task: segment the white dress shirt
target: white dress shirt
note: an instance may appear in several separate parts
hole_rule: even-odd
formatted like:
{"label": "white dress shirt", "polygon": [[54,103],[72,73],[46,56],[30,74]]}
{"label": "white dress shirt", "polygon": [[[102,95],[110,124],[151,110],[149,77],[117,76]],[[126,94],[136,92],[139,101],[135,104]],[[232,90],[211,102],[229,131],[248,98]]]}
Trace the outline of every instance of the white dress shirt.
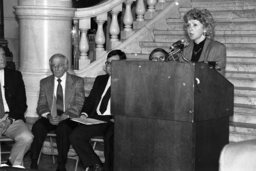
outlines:
{"label": "white dress shirt", "polygon": [[0,71],[0,79],[1,87],[0,87],[2,92],[2,96],[4,108],[5,112],[9,112],[9,108],[7,102],[6,103],[5,92],[5,82],[4,71],[2,68]]}
{"label": "white dress shirt", "polygon": [[101,113],[99,109],[100,109],[101,104],[102,100],[108,89],[111,85],[111,77],[110,75],[104,91],[102,94],[100,101],[97,107],[97,113],[100,115],[111,115],[111,104],[110,106],[111,102],[111,96],[108,102],[106,111],[103,113]]}

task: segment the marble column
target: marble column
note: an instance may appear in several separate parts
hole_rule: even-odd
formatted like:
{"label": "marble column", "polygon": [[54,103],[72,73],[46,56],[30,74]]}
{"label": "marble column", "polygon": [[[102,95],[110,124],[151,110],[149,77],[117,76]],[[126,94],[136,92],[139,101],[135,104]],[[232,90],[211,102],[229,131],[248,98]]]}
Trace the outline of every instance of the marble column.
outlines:
{"label": "marble column", "polygon": [[3,0],[0,0],[0,44],[6,44],[7,43],[5,39],[4,38],[4,13],[3,4]]}
{"label": "marble column", "polygon": [[74,14],[74,10],[72,7],[72,0],[18,0],[18,6],[15,7],[15,12],[17,16],[19,24],[20,46],[20,70],[22,73],[26,88],[28,109],[25,117],[37,117],[36,110],[37,103],[38,99],[39,89],[39,83],[41,79],[51,74],[48,61],[51,56],[56,53],[61,53],[65,55],[71,59],[71,39],[72,21]]}

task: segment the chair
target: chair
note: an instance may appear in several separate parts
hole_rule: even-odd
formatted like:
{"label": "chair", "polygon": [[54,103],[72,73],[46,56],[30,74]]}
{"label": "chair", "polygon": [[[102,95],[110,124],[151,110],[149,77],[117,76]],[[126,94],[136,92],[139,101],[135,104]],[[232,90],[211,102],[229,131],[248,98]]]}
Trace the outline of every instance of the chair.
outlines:
{"label": "chair", "polygon": [[2,163],[2,154],[10,154],[10,151],[2,151],[1,144],[2,146],[2,142],[13,142],[13,139],[10,138],[5,136],[1,136],[0,139],[0,166]]}
{"label": "chair", "polygon": [[[91,141],[93,149],[97,155],[99,155],[102,162],[104,162],[104,155],[101,155],[101,152],[103,153],[105,152],[99,151],[101,150],[96,150],[97,143],[104,143],[104,141],[103,137],[93,137],[95,138],[91,138]],[[89,167],[88,166],[85,170],[85,171],[89,171]]]}
{"label": "chair", "polygon": [[[52,157],[53,164],[55,164],[55,156],[58,155],[57,146],[58,145],[54,142],[54,138],[56,138],[56,134],[52,132],[50,132],[49,134],[48,132],[46,139],[43,144],[41,151],[39,155],[37,163],[39,164],[41,157],[41,155],[42,153],[47,155],[51,155]],[[76,160],[75,168],[74,171],[77,171],[79,161],[79,157],[77,155],[75,151],[72,147],[71,145],[68,153],[68,156],[66,156],[70,159]],[[49,139],[49,141],[46,140]]]}

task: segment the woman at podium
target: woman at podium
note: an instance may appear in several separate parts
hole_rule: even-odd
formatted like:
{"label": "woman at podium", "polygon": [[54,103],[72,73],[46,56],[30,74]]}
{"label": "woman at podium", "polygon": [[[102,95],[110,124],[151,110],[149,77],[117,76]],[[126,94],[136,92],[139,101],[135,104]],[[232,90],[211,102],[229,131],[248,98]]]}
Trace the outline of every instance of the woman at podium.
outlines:
{"label": "woman at podium", "polygon": [[226,49],[225,45],[215,40],[214,39],[214,20],[210,12],[206,9],[198,9],[194,8],[189,11],[185,14],[183,18],[185,23],[184,27],[186,32],[189,39],[189,44],[184,48],[183,53],[184,57],[192,62],[202,62],[214,64],[215,69],[219,71],[223,76],[225,72],[226,60]]}

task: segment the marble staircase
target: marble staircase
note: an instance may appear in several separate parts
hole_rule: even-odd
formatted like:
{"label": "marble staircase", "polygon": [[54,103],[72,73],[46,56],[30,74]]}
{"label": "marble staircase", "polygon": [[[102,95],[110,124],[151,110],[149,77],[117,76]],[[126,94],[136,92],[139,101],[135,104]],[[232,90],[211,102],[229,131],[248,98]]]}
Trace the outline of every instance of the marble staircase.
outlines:
{"label": "marble staircase", "polygon": [[[129,44],[125,49],[126,52],[129,59],[148,59],[148,55],[154,48],[159,47],[168,50],[172,43],[185,37],[185,34],[183,30],[183,21],[182,16],[190,9],[194,7],[199,8],[206,8],[210,10],[214,17],[216,24],[215,31],[215,39],[225,44],[227,48],[227,55],[226,78],[235,85],[234,110],[234,116],[230,118],[230,141],[233,142],[256,138],[256,1],[252,0],[218,0],[214,1],[206,0],[194,0],[189,7],[179,7],[179,16],[164,16],[164,25],[155,24],[152,29],[145,25],[135,24],[133,26],[134,31],[138,31],[144,27],[147,27],[147,30],[152,30],[145,39],[145,35],[141,37],[138,44],[140,47],[133,48],[134,44]],[[85,79],[86,87],[85,87],[87,96],[88,95],[95,78],[87,77]],[[156,10],[156,13],[161,14],[161,8]],[[152,19],[146,19],[145,23],[149,22]],[[165,3],[171,3],[169,0]],[[133,52],[135,48],[137,51]]]}
{"label": "marble staircase", "polygon": [[140,58],[147,59],[149,54],[154,48],[159,47],[165,48],[167,51],[172,43],[185,37],[183,29],[183,23],[182,16],[190,9],[194,7],[199,8],[207,8],[213,14],[216,24],[215,31],[215,39],[225,44],[227,48],[227,57],[226,78],[235,85],[234,110],[234,116],[230,118],[230,142],[239,141],[256,138],[256,16],[256,2],[248,0],[246,1],[198,2],[192,2],[191,7],[181,8],[179,10],[180,14],[179,18],[171,18],[166,19],[167,27],[156,27],[153,29],[154,41],[140,41],[140,45],[143,53],[134,55],[130,58]]}

